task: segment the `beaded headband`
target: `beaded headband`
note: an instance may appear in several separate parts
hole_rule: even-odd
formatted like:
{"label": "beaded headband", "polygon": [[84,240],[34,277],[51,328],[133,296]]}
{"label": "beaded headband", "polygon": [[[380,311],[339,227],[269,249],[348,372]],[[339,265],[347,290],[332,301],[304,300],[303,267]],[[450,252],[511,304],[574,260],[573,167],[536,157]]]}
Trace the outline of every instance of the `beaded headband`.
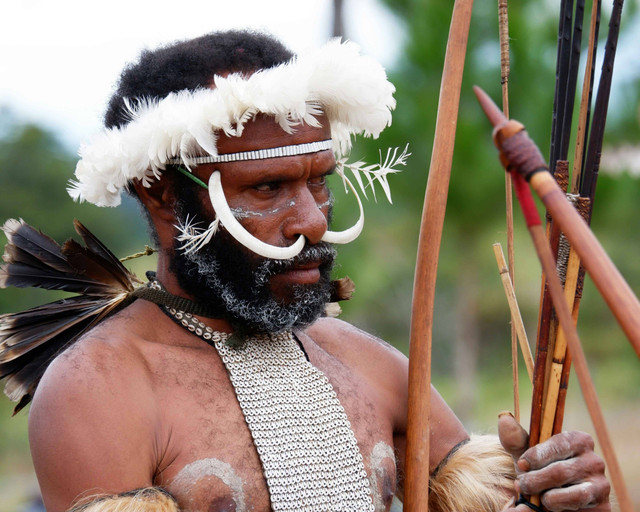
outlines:
{"label": "beaded headband", "polygon": [[[294,156],[326,150],[333,148],[333,141],[330,139],[322,141],[298,144],[286,146],[233,153],[217,155],[203,156],[190,159],[190,164],[197,165],[216,163],[223,163],[264,159]],[[172,158],[168,163],[174,165],[180,165],[184,162],[178,158]]]}

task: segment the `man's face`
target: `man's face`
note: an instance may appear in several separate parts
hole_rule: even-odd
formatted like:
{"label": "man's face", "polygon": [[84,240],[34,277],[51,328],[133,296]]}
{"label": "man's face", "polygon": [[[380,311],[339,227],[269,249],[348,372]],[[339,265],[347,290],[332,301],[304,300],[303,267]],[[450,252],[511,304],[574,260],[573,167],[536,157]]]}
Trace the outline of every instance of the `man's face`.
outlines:
{"label": "man's face", "polygon": [[[336,164],[331,150],[299,156],[222,164],[202,165],[194,173],[206,182],[214,169],[221,172],[223,188],[230,207],[243,226],[253,235],[263,241],[276,246],[289,246],[302,234],[307,240],[307,245],[301,254],[291,260],[269,260],[256,255],[238,243],[222,227],[205,248],[185,255],[176,241],[172,267],[183,290],[214,307],[238,329],[275,332],[286,328],[310,324],[321,314],[330,295],[330,272],[335,256],[333,248],[320,240],[326,230],[331,201],[326,178]],[[294,134],[286,134],[273,121],[266,118],[260,118],[249,123],[241,138],[220,138],[218,145],[220,153],[228,153],[329,139],[328,129],[303,126]],[[187,215],[207,226],[214,216],[206,191],[189,182],[178,197],[177,214],[179,221],[184,222]]]}

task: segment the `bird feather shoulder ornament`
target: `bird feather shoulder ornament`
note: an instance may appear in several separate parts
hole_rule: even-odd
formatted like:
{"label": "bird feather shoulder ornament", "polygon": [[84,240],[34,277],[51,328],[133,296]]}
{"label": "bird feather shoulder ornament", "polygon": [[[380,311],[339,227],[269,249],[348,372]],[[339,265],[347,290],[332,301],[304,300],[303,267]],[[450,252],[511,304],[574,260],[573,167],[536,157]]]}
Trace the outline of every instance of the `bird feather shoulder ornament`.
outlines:
{"label": "bird feather shoulder ornament", "polygon": [[23,408],[31,399],[38,383],[49,363],[63,350],[89,329],[126,302],[129,295],[140,282],[101,242],[78,221],[74,222],[75,229],[84,242],[84,246],[71,239],[61,246],[51,238],[21,220],[10,219],[1,227],[9,242],[5,245],[4,265],[0,266],[0,288],[11,286],[22,288],[33,287],[70,292],[80,294],[20,312],[0,315],[0,379],[5,378],[5,394],[13,401],[18,402],[14,413]]}

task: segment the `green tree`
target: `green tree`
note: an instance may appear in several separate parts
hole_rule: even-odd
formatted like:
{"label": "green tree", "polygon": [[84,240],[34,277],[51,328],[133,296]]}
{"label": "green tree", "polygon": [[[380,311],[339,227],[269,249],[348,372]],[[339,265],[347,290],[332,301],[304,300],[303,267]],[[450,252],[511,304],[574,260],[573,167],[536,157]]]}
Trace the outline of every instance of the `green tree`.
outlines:
{"label": "green tree", "polygon": [[[60,243],[74,235],[73,219],[77,218],[107,244],[116,255],[123,256],[139,250],[145,242],[145,228],[137,207],[132,200],[126,198],[122,207],[115,209],[101,209],[89,204],[78,204],[73,202],[66,192],[67,181],[72,178],[76,160],[53,134],[35,125],[18,123],[9,112],[3,112],[3,135],[0,139],[0,222],[10,218],[22,218]],[[0,292],[0,313],[15,311],[57,298],[55,293],[37,290],[7,289]]]}
{"label": "green tree", "polygon": [[[449,374],[461,354],[478,351],[480,367],[509,376],[508,312],[490,245],[497,240],[506,246],[503,172],[490,138],[491,128],[481,111],[470,88],[474,83],[483,87],[495,100],[501,98],[497,2],[475,2],[463,83],[449,198],[440,258],[434,334],[434,373],[441,377]],[[429,164],[441,75],[452,4],[422,0],[390,0],[385,3],[404,25],[406,46],[389,74],[396,86],[398,105],[392,126],[376,141],[367,141],[355,147],[354,158],[374,159],[378,147],[411,145],[412,154],[406,171],[390,178],[394,199],[393,208],[385,204],[367,205],[367,225],[361,241],[341,250],[341,271],[350,275],[356,283],[357,300],[344,306],[346,318],[407,350],[411,293],[419,223]],[[523,122],[544,153],[548,153],[555,74],[557,7],[542,1],[510,3],[511,64],[510,103],[511,116]],[[612,177],[602,170],[594,219],[595,232],[608,243],[618,229],[638,224],[637,198],[640,190],[640,180],[630,176]],[[538,303],[540,270],[516,205],[516,279],[520,285],[518,298],[533,342]],[[638,140],[638,80],[614,89],[625,101],[613,101],[605,144]],[[601,347],[603,336],[628,356],[631,351],[620,330],[613,324],[605,306],[596,297],[584,300],[583,320],[584,340],[589,348]],[[635,290],[640,290],[638,269],[628,261],[635,258],[640,240],[625,237],[606,245]],[[621,42],[637,11],[637,2],[625,6]],[[609,14],[605,5],[601,25],[601,39],[605,37]],[[348,208],[338,202],[336,219],[347,217]],[[470,343],[460,347],[460,336]],[[588,294],[597,296],[595,290],[587,289]]]}

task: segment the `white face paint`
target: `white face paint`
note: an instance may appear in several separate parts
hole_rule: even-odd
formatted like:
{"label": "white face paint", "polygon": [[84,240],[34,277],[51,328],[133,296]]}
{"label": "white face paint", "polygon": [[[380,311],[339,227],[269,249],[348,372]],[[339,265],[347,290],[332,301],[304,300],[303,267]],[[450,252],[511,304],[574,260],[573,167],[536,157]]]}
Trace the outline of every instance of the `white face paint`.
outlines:
{"label": "white face paint", "polygon": [[234,470],[230,464],[214,458],[208,458],[195,461],[185,466],[176,476],[172,481],[170,485],[178,488],[188,496],[193,488],[197,486],[200,481],[209,477],[215,477],[228,486],[235,504],[235,512],[246,512],[246,507],[244,491],[244,483]]}
{"label": "white face paint", "polygon": [[395,468],[396,463],[395,454],[393,448],[381,440],[373,447],[370,457],[370,464],[371,472],[369,478],[370,485],[372,492],[373,501],[376,512],[385,511],[385,505],[380,486],[381,481],[383,481],[386,473],[385,468],[381,465],[384,459],[391,459]]}
{"label": "white face paint", "polygon": [[[229,208],[235,218],[238,220],[249,218],[261,218],[270,215],[277,214],[287,208],[294,207],[296,204],[295,200],[291,200],[289,204],[285,207],[279,207],[259,212],[238,207],[239,208]],[[317,205],[318,209],[322,209],[333,205],[334,201],[333,197],[331,197],[326,201]]]}
{"label": "white face paint", "polygon": [[334,200],[335,199],[331,196],[328,200],[323,203],[317,205],[319,209],[321,209],[327,207],[333,206]]}
{"label": "white face paint", "polygon": [[[285,207],[279,207],[271,209],[266,210],[261,212],[254,211],[241,208],[229,208],[235,218],[239,220],[247,218],[258,217],[264,217],[270,215],[277,214],[287,208],[295,206],[295,200],[291,200],[289,204]],[[317,207],[322,208],[322,204]]]}

